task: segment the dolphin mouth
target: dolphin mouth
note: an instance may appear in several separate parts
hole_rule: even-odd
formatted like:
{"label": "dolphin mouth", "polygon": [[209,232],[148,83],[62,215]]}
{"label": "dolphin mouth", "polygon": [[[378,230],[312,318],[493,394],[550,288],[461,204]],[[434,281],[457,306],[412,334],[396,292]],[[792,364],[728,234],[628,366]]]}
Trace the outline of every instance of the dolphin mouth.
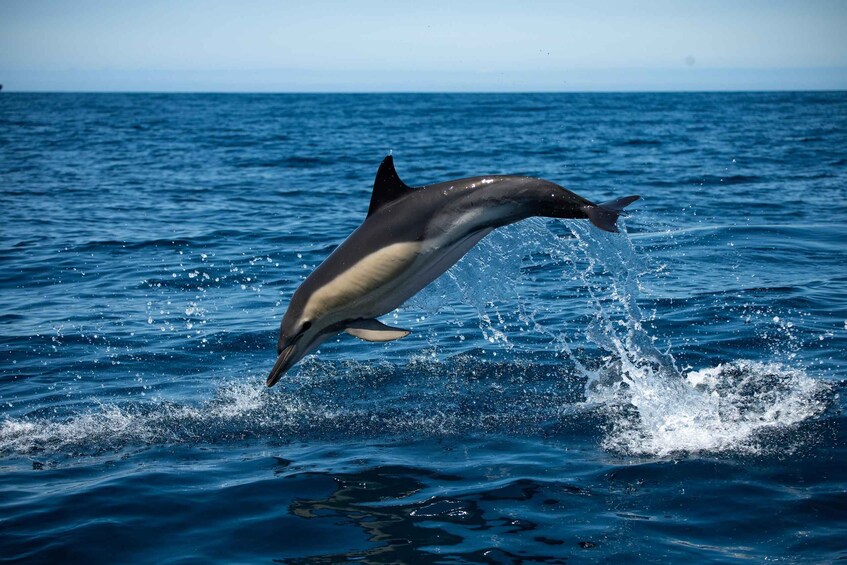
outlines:
{"label": "dolphin mouth", "polygon": [[268,387],[274,386],[280,379],[290,366],[289,361],[293,356],[295,349],[296,343],[288,346],[280,353],[267,379],[266,383]]}

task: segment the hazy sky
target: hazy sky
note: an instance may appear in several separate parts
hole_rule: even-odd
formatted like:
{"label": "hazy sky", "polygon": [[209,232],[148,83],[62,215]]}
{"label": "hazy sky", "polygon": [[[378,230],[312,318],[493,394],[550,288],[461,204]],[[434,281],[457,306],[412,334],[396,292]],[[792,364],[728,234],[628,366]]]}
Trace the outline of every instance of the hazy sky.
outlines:
{"label": "hazy sky", "polygon": [[0,81],[6,90],[278,91],[587,90],[847,89],[847,0],[755,1],[583,1],[579,2],[429,1],[293,2],[282,0],[212,1],[0,0]]}

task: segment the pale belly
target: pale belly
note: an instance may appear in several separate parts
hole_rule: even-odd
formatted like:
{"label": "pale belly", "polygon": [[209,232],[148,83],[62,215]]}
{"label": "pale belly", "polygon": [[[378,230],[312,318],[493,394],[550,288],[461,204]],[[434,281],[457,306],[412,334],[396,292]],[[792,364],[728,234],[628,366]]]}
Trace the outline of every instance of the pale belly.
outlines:
{"label": "pale belly", "polygon": [[453,242],[447,233],[440,238],[423,242],[407,242],[391,244],[361,259],[333,280],[315,291],[309,299],[304,312],[307,319],[321,318],[331,323],[347,320],[378,317],[394,310],[446,271],[493,229],[486,228]]}
{"label": "pale belly", "polygon": [[387,313],[397,308],[410,298],[419,292],[451,267],[484,237],[491,232],[493,228],[487,228],[446,246],[428,247],[423,247],[410,267],[393,280],[388,281],[371,295],[364,297],[358,309],[362,313],[361,317],[376,317]]}

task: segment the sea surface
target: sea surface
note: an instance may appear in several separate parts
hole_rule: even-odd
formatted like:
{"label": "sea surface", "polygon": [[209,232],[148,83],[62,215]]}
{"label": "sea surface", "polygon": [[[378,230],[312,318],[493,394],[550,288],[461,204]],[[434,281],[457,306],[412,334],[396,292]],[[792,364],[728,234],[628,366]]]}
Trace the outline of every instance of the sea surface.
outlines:
{"label": "sea surface", "polygon": [[[1,94],[0,106],[0,561],[36,563],[631,563],[819,563],[847,560],[847,131],[847,92],[828,93],[236,95],[192,94]],[[377,165],[390,152],[405,183],[415,186],[484,173],[524,174],[552,180],[596,202],[640,193],[618,235],[601,232],[584,221],[533,219],[495,231],[439,280],[383,320],[414,332],[396,343],[365,343],[342,333],[269,389],[263,383],[274,361],[280,319],[296,286],[365,218]]]}

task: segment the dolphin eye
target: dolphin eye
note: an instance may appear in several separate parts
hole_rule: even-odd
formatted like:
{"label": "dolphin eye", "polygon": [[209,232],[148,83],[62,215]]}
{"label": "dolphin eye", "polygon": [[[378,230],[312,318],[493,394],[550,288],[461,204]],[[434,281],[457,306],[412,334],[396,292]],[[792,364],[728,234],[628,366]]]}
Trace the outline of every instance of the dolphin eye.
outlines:
{"label": "dolphin eye", "polygon": [[306,331],[312,326],[312,322],[311,321],[307,321],[303,323],[300,334]]}

